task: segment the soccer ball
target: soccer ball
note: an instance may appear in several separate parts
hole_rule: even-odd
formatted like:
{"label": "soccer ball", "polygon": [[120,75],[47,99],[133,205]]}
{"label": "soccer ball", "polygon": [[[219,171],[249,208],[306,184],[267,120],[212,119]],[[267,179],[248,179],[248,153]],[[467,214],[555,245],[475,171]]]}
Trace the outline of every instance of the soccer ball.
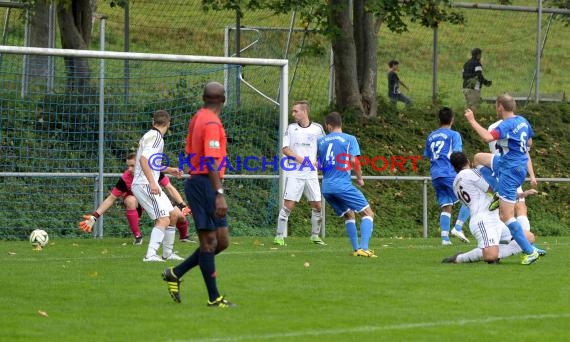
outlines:
{"label": "soccer ball", "polygon": [[48,243],[49,239],[48,233],[41,229],[37,229],[31,232],[29,239],[31,244],[34,246],[44,247]]}

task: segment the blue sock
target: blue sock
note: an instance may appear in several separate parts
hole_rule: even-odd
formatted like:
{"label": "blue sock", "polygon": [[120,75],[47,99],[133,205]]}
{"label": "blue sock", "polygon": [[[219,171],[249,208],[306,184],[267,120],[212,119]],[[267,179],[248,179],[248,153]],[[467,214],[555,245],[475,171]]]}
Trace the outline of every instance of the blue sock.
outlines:
{"label": "blue sock", "polygon": [[449,240],[449,234],[451,222],[451,214],[446,212],[441,212],[440,217],[440,227],[442,240]]}
{"label": "blue sock", "polygon": [[455,229],[458,231],[462,231],[462,227],[465,222],[469,219],[470,215],[470,211],[468,207],[463,204],[462,204],[459,212],[457,220],[455,225]]}
{"label": "blue sock", "polygon": [[485,180],[489,185],[492,189],[494,193],[498,191],[498,180],[492,170],[488,167],[481,167],[479,170],[481,174]]}
{"label": "blue sock", "polygon": [[518,244],[520,246],[524,253],[529,254],[533,254],[534,250],[532,246],[525,236],[520,224],[515,218],[511,218],[506,224],[510,231],[513,238]]}
{"label": "blue sock", "polygon": [[345,226],[347,234],[349,238],[353,248],[353,250],[355,250],[359,249],[358,236],[356,227],[355,220],[346,220],[345,222]]}
{"label": "blue sock", "polygon": [[373,218],[369,216],[364,216],[361,221],[361,226],[360,224],[361,232],[361,248],[365,250],[369,250],[369,241],[371,237],[373,229]]}

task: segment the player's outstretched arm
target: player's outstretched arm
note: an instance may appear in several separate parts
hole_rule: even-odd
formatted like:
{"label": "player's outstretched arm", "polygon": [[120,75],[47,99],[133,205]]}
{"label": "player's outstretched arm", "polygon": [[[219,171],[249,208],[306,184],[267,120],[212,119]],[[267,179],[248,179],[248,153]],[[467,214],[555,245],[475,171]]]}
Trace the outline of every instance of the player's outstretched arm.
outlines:
{"label": "player's outstretched arm", "polygon": [[169,198],[175,202],[177,207],[180,209],[183,214],[183,215],[187,215],[191,214],[191,210],[190,209],[185,203],[182,197],[178,191],[172,184],[173,183],[169,183],[163,187],[164,192],[166,193]]}
{"label": "player's outstretched arm", "polygon": [[79,226],[81,230],[88,233],[92,231],[93,226],[99,217],[103,215],[115,202],[118,198],[112,194],[110,194],[92,214],[87,214],[83,216],[84,220],[79,223]]}
{"label": "player's outstretched arm", "polygon": [[484,141],[488,143],[495,140],[497,139],[486,129],[479,124],[476,120],[473,111],[469,108],[467,108],[464,113],[465,117],[469,123],[476,132]]}

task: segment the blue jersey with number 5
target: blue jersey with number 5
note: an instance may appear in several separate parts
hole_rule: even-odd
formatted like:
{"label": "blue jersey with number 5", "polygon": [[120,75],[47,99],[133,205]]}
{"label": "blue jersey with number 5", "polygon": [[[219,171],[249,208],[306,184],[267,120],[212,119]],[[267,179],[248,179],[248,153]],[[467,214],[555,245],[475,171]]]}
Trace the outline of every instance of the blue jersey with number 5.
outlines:
{"label": "blue jersey with number 5", "polygon": [[344,133],[333,132],[319,139],[317,143],[320,166],[323,173],[322,188],[323,193],[341,193],[353,187],[351,177],[352,164],[349,159],[360,156],[360,149],[357,140],[354,136]]}
{"label": "blue jersey with number 5", "polygon": [[453,168],[449,159],[450,155],[454,152],[458,151],[462,151],[462,140],[460,134],[457,132],[448,128],[440,128],[430,133],[426,140],[426,145],[424,151],[424,156],[428,158],[431,163],[430,172],[432,179],[443,177],[455,177],[456,173]]}
{"label": "blue jersey with number 5", "polygon": [[528,160],[527,151],[528,153],[528,140],[533,137],[534,133],[530,124],[523,116],[516,116],[503,120],[494,130],[498,132],[498,137],[496,146],[502,157],[502,167],[511,168],[522,164],[526,164]]}

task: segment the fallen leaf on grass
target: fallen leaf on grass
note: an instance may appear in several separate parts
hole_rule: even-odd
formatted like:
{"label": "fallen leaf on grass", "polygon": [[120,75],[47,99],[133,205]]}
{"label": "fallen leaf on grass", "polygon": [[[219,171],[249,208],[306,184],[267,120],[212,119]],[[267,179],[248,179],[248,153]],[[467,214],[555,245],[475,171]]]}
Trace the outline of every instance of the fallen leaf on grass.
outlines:
{"label": "fallen leaf on grass", "polygon": [[37,313],[41,316],[45,317],[49,317],[47,313],[44,311],[40,310],[39,309]]}
{"label": "fallen leaf on grass", "polygon": [[16,255],[16,253],[14,252],[10,252],[9,250],[8,254],[11,255]]}

